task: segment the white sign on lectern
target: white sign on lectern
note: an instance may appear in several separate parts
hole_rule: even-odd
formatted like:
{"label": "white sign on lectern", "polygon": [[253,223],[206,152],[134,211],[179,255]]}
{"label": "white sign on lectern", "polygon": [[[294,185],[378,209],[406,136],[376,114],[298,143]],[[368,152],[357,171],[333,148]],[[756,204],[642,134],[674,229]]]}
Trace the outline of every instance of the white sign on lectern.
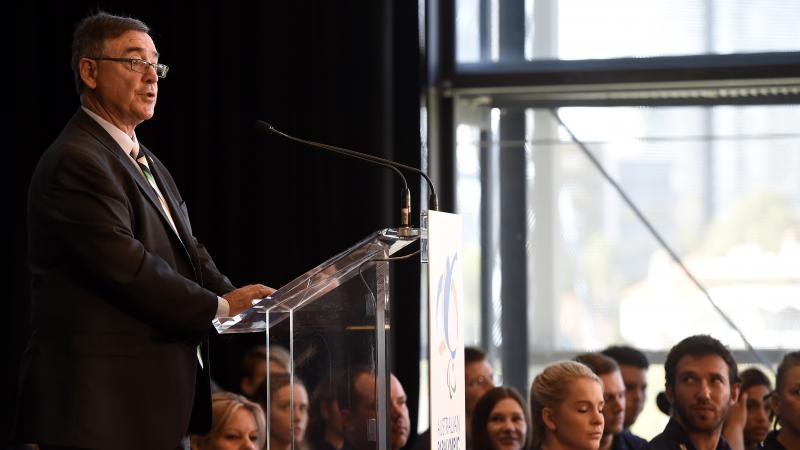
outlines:
{"label": "white sign on lectern", "polygon": [[464,314],[463,287],[462,221],[460,216],[436,211],[429,211],[428,222],[428,273],[429,287],[428,310],[429,347],[428,352],[430,362],[429,367],[430,425],[431,450],[465,450],[465,392],[463,318]]}

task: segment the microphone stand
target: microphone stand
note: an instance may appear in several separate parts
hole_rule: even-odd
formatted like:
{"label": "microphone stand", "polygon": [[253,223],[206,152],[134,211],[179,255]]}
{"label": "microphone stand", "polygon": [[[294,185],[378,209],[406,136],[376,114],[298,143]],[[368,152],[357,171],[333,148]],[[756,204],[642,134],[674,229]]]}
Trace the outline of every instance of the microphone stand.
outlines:
{"label": "microphone stand", "polygon": [[344,148],[303,139],[292,136],[275,129],[271,124],[261,120],[256,120],[256,130],[262,133],[272,133],[289,140],[309,146],[326,150],[335,153],[379,165],[393,170],[403,181],[403,189],[401,193],[401,225],[397,233],[402,237],[410,237],[418,235],[418,230],[413,229],[410,225],[409,217],[411,212],[411,194],[405,178],[399,169],[405,169],[420,174],[427,182],[431,191],[429,202],[431,210],[438,210],[438,201],[433,183],[427,175],[417,168],[386,159]]}

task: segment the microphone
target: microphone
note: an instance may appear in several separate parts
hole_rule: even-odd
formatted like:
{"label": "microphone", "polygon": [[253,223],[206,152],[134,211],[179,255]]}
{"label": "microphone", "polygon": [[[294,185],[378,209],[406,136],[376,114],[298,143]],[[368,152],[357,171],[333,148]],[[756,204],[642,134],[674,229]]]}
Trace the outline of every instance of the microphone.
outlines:
{"label": "microphone", "polygon": [[411,195],[405,178],[398,168],[408,169],[421,174],[425,177],[432,189],[431,199],[438,205],[433,189],[433,185],[428,176],[418,169],[375,156],[366,154],[343,148],[298,138],[284,133],[276,129],[270,124],[261,120],[257,120],[255,126],[257,131],[264,134],[271,133],[292,141],[298,142],[307,146],[323,149],[338,154],[368,162],[388,168],[394,171],[402,180],[404,186],[401,195],[401,201],[404,205],[401,209],[401,226],[397,232],[402,236],[410,236],[414,234],[409,224],[409,217],[411,210]]}
{"label": "microphone", "polygon": [[264,132],[274,133],[288,139],[311,146],[315,146],[348,155],[401,169],[413,172],[418,174],[425,179],[429,187],[431,193],[429,197],[429,208],[434,211],[438,211],[438,199],[434,184],[427,174],[418,168],[375,156],[361,153],[351,150],[301,139],[288,135],[279,131],[266,122],[257,119],[256,126],[257,130]]}

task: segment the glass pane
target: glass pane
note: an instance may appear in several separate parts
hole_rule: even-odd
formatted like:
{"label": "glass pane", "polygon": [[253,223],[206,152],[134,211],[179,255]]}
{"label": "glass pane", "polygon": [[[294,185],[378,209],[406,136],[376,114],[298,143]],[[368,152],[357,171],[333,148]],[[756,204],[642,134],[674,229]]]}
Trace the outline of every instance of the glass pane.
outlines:
{"label": "glass pane", "polygon": [[[757,348],[785,349],[800,341],[800,220],[800,135],[795,125],[800,119],[800,107],[796,105],[769,106],[560,108],[559,113],[566,126],[582,141],[708,290],[713,299]],[[531,349],[564,352],[594,349],[611,343],[628,342],[643,349],[666,350],[688,334],[710,333],[734,349],[744,349],[743,341],[672,260],[548,110],[529,110],[527,137],[511,143],[503,139],[503,148],[525,148],[529,164],[525,206],[531,214],[527,239],[530,268],[555,263],[552,297],[539,298],[530,291],[543,274],[530,269],[528,303],[534,320],[553,321],[555,336],[551,349],[538,349],[539,342],[531,342]],[[476,213],[473,202],[480,178],[475,169],[476,153],[499,151],[485,132],[480,142],[478,129],[492,130],[491,113],[476,114],[464,103],[456,118],[471,132],[458,133],[458,207],[468,229],[479,230],[480,214],[501,215],[496,202],[492,211]],[[553,253],[546,254],[531,240],[538,221],[552,220],[557,231]],[[556,198],[548,205],[535,195],[536,172],[549,170]],[[468,315],[465,330],[468,343],[480,338],[472,334],[479,328]],[[492,264],[481,269],[490,273],[502,270],[492,249]],[[475,265],[465,266],[465,279],[481,277]],[[465,233],[465,248],[477,246],[480,238]],[[547,155],[550,167],[536,167],[542,155]],[[554,318],[542,317],[541,311],[553,310]],[[480,304],[479,297],[468,301]]]}
{"label": "glass pane", "polygon": [[[594,59],[783,51],[800,51],[800,3],[780,0],[733,0],[711,1],[681,0],[656,0],[644,2],[633,0],[590,1],[584,0],[458,0],[456,4],[456,63],[497,62],[501,55],[519,55],[518,60],[553,59]],[[504,11],[510,8],[518,12],[504,20]],[[500,43],[508,47],[499,50]],[[508,39],[503,38],[504,33],[510,34]],[[523,40],[513,37],[525,35]]]}

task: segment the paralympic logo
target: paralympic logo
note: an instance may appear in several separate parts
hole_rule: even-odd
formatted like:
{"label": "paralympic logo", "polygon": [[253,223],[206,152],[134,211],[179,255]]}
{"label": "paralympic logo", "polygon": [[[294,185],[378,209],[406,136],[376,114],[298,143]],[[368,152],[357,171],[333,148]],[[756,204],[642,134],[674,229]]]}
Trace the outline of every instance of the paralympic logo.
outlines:
{"label": "paralympic logo", "polygon": [[436,295],[436,328],[440,330],[438,351],[440,355],[447,353],[448,359],[446,374],[446,384],[448,388],[449,397],[452,399],[457,389],[457,378],[455,374],[456,357],[458,353],[460,340],[459,335],[459,293],[454,282],[454,277],[458,254],[456,253],[447,258],[445,272],[439,277]]}

